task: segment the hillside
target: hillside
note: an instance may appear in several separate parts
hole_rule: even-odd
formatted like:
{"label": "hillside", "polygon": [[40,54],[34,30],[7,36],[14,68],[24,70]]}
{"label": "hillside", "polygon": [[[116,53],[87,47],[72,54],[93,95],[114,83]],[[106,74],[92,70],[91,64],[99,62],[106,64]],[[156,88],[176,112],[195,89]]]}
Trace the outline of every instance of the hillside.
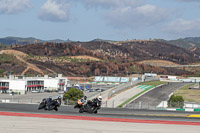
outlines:
{"label": "hillside", "polygon": [[[147,72],[154,72],[160,74],[175,74],[179,75],[188,74],[194,74],[185,70],[181,70],[173,68],[164,68],[161,66],[155,66],[151,64],[137,63],[138,61],[149,60],[163,60],[164,62],[168,62],[180,64],[185,64],[195,62],[199,60],[199,58],[189,51],[170,44],[153,41],[136,41],[114,42],[107,42],[95,40],[90,42],[75,42],[57,43],[53,43],[47,42],[34,44],[13,46],[11,53],[3,53],[6,54],[10,54],[14,57],[17,62],[22,62],[18,64],[23,64],[22,69],[14,69],[10,67],[13,73],[21,75],[37,75],[62,73],[65,76],[85,76],[104,75],[108,75],[112,76],[114,75],[125,76],[131,74],[137,74]],[[26,55],[21,56],[14,53],[21,53],[15,51],[20,51]],[[0,64],[0,69],[2,66]],[[6,68],[5,74],[7,70]]]}
{"label": "hillside", "polygon": [[195,54],[199,55],[200,51],[200,37],[185,37],[187,38],[182,38],[174,40],[170,40],[166,41],[168,40],[158,39],[157,41],[168,43],[174,45],[188,50],[194,53]]}
{"label": "hillside", "polygon": [[166,43],[157,41],[144,41],[140,40],[142,41],[133,41],[117,42],[111,43],[99,41],[100,42],[93,42],[79,43],[75,43],[76,45],[92,50],[97,51],[95,52],[101,53],[105,55],[108,55],[115,58],[123,58],[131,60],[138,61],[156,59],[166,60],[174,62],[180,64],[187,64],[193,62],[195,62],[199,60],[199,54],[195,54],[192,52],[183,48],[178,47],[171,44]]}
{"label": "hillside", "polygon": [[[0,44],[8,45],[9,46],[14,44],[15,45],[23,45],[35,43],[50,42],[62,43],[66,41],[58,39],[52,40],[43,40],[31,37],[26,38],[16,37],[6,37],[4,38],[0,38]],[[69,39],[68,41],[70,41]]]}

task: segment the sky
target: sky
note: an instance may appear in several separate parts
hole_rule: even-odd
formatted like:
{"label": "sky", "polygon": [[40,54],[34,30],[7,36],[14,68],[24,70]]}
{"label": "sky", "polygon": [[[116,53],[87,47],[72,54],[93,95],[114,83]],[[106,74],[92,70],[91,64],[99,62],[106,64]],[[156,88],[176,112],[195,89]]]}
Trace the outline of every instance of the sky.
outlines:
{"label": "sky", "polygon": [[33,37],[44,40],[60,39],[65,40],[69,39],[75,41],[89,41],[94,39],[117,40],[117,41],[137,39],[164,39],[169,40],[187,37],[200,37],[200,0],[0,0],[0,38],[9,36],[22,37]]}

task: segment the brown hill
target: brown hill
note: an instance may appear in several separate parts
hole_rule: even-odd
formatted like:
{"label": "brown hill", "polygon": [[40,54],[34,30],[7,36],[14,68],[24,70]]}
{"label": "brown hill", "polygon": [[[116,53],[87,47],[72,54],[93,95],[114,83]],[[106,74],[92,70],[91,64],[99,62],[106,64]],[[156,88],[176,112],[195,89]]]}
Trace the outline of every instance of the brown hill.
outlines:
{"label": "brown hill", "polygon": [[194,54],[191,52],[179,47],[165,43],[161,42],[151,41],[137,41],[115,42],[93,41],[89,42],[79,42],[57,43],[45,43],[26,45],[14,47],[12,49],[26,53],[28,56],[23,60],[30,64],[34,64],[37,69],[33,69],[27,66],[26,69],[21,72],[16,73],[35,74],[63,73],[66,76],[83,76],[106,75],[119,75],[123,76],[129,74],[141,73],[148,72],[153,72],[161,74],[176,74],[180,75],[185,74],[193,74],[184,70],[180,70],[173,68],[169,69],[169,68],[156,67],[151,64],[137,64],[136,61],[148,60],[152,60],[152,59],[169,61],[180,64],[185,64],[195,62],[199,60],[199,56]]}
{"label": "brown hill", "polygon": [[47,43],[31,45],[27,45],[20,47],[14,48],[17,50],[22,51],[28,54],[28,53],[32,53],[34,55],[47,56],[69,56],[86,55],[95,57],[100,59],[107,60],[111,60],[116,59],[119,61],[123,61],[132,60],[137,61],[148,60],[157,59],[166,60],[178,63],[179,64],[186,64],[198,61],[200,56],[188,50],[169,44],[163,42],[155,41],[135,41],[119,42],[111,43],[100,41],[93,41],[89,42],[80,42],[58,43],[60,44],[52,43]]}

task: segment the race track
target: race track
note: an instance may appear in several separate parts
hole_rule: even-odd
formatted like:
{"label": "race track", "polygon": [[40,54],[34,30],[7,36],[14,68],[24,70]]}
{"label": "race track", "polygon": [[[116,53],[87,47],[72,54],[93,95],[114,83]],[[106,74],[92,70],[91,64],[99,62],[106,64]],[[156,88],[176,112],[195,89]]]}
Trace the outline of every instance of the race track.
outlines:
{"label": "race track", "polygon": [[34,133],[38,132],[45,133],[104,133],[175,133],[179,132],[184,133],[199,133],[200,127],[200,118],[186,117],[192,114],[196,114],[200,117],[200,112],[175,112],[171,111],[151,110],[141,110],[121,108],[103,108],[99,110],[98,114],[92,114],[84,113],[80,114],[77,109],[75,109],[71,106],[61,106],[58,111],[46,111],[37,109],[38,105],[34,104],[18,104],[4,103],[0,103],[0,130],[3,133]]}
{"label": "race track", "polygon": [[130,103],[129,104],[128,106],[130,107],[134,107],[138,108],[138,106],[134,106],[134,105],[138,105],[138,103],[141,103],[143,109],[144,108],[154,108],[158,106],[162,101],[167,101],[169,99],[169,95],[173,93],[176,90],[190,83],[172,83],[171,81],[171,83],[158,87],[157,87],[154,89],[141,96]]}
{"label": "race track", "polygon": [[34,104],[13,104],[9,103],[9,104],[4,103],[0,103],[0,111],[2,112],[6,111],[11,112],[30,113],[44,114],[61,115],[83,116],[98,117],[118,118],[140,119],[153,120],[159,120],[186,121],[192,121],[196,122],[200,121],[200,119],[198,118],[189,118],[186,116],[193,114],[199,114],[200,116],[200,112],[192,112],[174,111],[154,110],[140,110],[136,109],[116,108],[103,108],[99,110],[98,114],[79,113],[79,109],[75,109],[71,106],[61,106],[58,111],[52,111],[38,110],[38,105]]}

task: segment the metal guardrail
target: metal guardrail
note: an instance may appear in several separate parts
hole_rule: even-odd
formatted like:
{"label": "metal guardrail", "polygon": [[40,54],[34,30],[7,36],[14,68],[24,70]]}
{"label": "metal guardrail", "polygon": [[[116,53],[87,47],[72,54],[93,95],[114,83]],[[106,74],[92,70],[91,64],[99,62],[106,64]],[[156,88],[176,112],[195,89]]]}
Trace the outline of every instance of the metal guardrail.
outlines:
{"label": "metal guardrail", "polygon": [[0,102],[5,103],[25,103],[30,104],[34,103],[37,104],[41,102],[42,101],[40,101],[37,99],[32,98],[28,99],[14,98],[2,98],[1,97]]}
{"label": "metal guardrail", "polygon": [[[133,102],[129,104],[126,104],[124,108],[135,109],[153,109],[160,108],[158,109],[174,108],[189,108],[191,109],[200,108],[200,104],[195,103],[181,102],[171,102],[169,103],[165,101],[166,102],[159,102],[161,103],[155,102],[157,103],[147,102],[139,101],[137,102]],[[115,106],[115,102],[114,99],[112,102],[112,106],[109,106],[109,108],[113,108],[117,107]],[[108,107],[107,104],[105,105],[107,106],[103,106],[106,108]]]}

